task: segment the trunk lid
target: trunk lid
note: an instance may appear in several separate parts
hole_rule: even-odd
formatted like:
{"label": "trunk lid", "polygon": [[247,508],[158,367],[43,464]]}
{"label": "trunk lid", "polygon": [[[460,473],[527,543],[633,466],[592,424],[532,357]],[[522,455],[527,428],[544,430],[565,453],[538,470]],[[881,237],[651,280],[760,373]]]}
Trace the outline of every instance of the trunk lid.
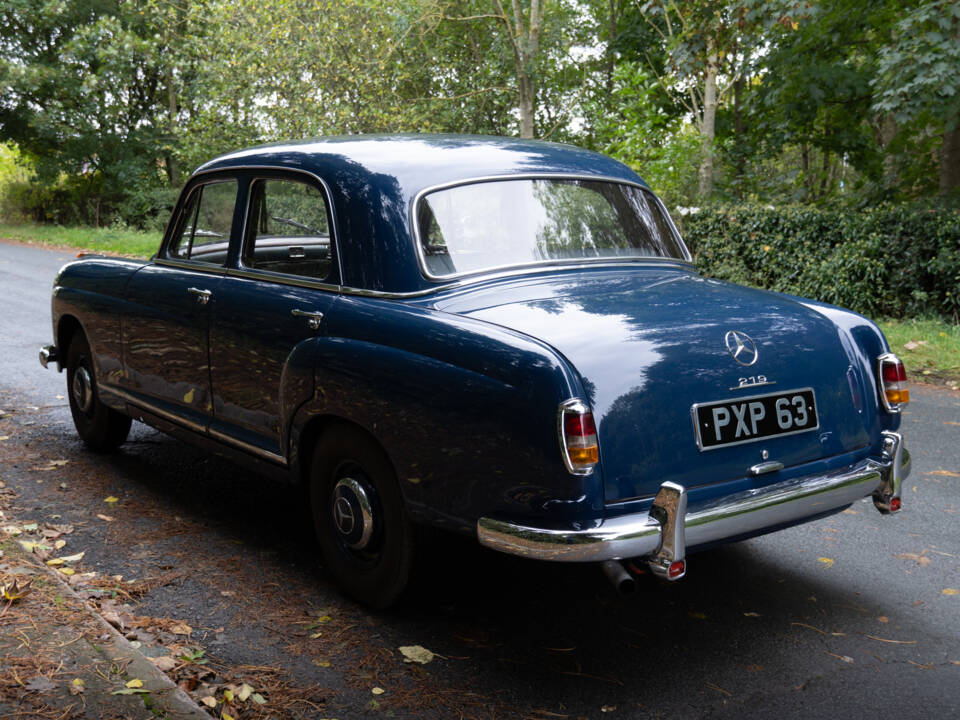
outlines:
{"label": "trunk lid", "polygon": [[[846,351],[844,338],[830,319],[789,297],[704,278],[688,270],[668,266],[547,274],[460,291],[436,302],[435,307],[502,325],[541,339],[563,354],[579,373],[597,424],[606,502],[653,496],[663,481],[671,480],[692,488],[745,477],[750,467],[768,459],[788,467],[866,446],[869,442],[862,375]],[[815,397],[820,429],[702,450],[697,445],[692,409],[695,404],[737,400],[812,387]],[[729,330],[744,333],[756,343],[757,361],[748,367],[736,363],[724,340]],[[768,384],[741,389],[741,378],[765,378]],[[760,485],[774,480],[774,473],[754,479]]]}

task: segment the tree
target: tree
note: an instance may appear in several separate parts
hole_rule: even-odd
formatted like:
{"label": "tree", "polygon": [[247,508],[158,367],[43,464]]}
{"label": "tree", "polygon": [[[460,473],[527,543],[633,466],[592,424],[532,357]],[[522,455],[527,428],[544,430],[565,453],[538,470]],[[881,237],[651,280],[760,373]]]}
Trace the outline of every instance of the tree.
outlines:
{"label": "tree", "polygon": [[942,195],[954,194],[960,187],[960,4],[954,0],[927,0],[897,23],[892,41],[881,50],[878,72],[872,84],[878,92],[873,105],[880,113],[891,113],[899,125],[932,126],[941,134],[939,166],[939,188]]}

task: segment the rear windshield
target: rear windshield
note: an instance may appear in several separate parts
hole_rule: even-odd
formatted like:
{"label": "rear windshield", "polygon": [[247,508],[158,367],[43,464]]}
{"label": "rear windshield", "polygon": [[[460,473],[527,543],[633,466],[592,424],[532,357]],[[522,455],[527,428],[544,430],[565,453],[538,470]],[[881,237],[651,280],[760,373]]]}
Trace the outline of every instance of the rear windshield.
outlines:
{"label": "rear windshield", "polygon": [[650,192],[639,187],[612,182],[575,179],[519,179],[473,183],[435,191],[423,196],[417,208],[419,235],[427,272],[433,277],[446,277],[496,268],[551,261],[633,258],[655,258],[688,259],[683,245],[661,207]]}

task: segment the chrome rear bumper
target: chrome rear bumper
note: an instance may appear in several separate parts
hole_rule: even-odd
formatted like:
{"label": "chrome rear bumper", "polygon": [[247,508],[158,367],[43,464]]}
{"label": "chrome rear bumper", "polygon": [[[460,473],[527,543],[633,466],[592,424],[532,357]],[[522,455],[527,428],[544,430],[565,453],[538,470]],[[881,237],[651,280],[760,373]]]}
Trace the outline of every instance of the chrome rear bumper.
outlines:
{"label": "chrome rear bumper", "polygon": [[910,458],[899,433],[885,432],[882,457],[865,459],[850,467],[820,475],[800,477],[758,489],[745,491],[686,509],[686,489],[673,483],[664,483],[650,512],[609,519],[596,528],[584,530],[563,530],[529,527],[490,518],[479,518],[477,530],[480,543],[499,551],[536,559],[569,562],[588,562],[643,557],[659,575],[672,563],[684,560],[685,547],[703,545],[774,528],[842,508],[871,494],[880,512],[891,512],[899,508],[900,486],[910,469]]}

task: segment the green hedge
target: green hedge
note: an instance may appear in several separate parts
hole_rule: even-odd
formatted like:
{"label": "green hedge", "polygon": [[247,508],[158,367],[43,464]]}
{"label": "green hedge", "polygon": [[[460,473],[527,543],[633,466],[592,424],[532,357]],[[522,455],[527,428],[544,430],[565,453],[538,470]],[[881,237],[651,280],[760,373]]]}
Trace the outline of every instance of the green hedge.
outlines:
{"label": "green hedge", "polygon": [[709,276],[811,298],[850,308],[868,316],[889,318],[941,316],[955,320],[960,312],[960,215],[956,211],[884,206],[866,210],[824,209],[801,207],[766,208],[755,205],[704,209],[680,219],[685,238],[701,272]]}

